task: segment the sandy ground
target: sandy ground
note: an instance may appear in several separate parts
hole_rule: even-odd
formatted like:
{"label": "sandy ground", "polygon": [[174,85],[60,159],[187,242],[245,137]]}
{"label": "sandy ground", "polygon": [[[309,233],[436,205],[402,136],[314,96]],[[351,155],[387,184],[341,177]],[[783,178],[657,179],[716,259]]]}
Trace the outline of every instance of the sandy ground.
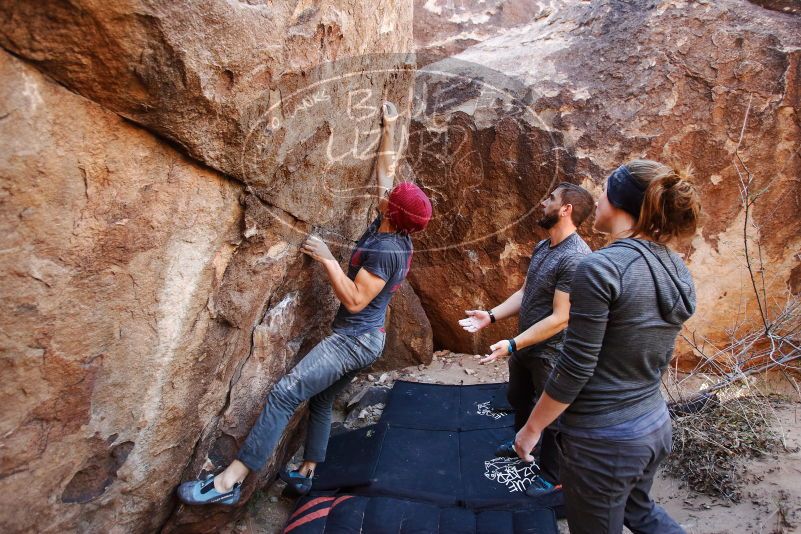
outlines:
{"label": "sandy ground", "polygon": [[[751,461],[748,465],[749,486],[743,492],[743,497],[739,503],[729,503],[693,492],[685,487],[682,482],[661,473],[656,480],[652,495],[689,534],[757,533],[764,534],[801,532],[801,427],[801,404],[797,394],[793,397],[789,388],[779,388],[789,398],[776,409],[777,428],[784,436],[788,449],[796,452],[782,452],[777,456]],[[480,365],[475,355],[438,353],[430,366],[412,367],[388,373],[360,375],[342,395],[340,406],[364,388],[376,384],[389,385],[396,379],[445,384],[468,384],[506,382],[508,373],[505,363]],[[243,518],[227,527],[223,533],[280,533],[294,505],[293,498],[282,495],[284,484],[279,481],[257,494],[249,502]],[[380,414],[370,412],[361,420],[354,421],[356,426],[370,424]],[[569,532],[566,521],[562,520],[559,525],[561,533]],[[345,410],[339,410],[337,418],[341,423]]]}

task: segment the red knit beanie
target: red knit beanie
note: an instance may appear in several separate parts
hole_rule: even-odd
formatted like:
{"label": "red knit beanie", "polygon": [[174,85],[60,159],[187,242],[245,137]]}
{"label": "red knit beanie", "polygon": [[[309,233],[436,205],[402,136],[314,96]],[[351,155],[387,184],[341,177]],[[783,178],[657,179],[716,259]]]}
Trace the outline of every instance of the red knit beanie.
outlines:
{"label": "red knit beanie", "polygon": [[413,233],[425,229],[432,216],[432,205],[425,193],[416,185],[410,182],[403,182],[394,187],[389,196],[388,203],[387,216],[397,230],[409,233]]}

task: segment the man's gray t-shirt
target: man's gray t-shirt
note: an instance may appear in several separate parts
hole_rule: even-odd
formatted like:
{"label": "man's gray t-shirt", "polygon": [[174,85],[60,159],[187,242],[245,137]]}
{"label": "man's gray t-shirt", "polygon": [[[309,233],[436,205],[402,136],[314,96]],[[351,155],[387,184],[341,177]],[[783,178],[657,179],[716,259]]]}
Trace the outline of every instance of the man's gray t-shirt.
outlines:
{"label": "man's gray t-shirt", "polygon": [[[578,264],[592,251],[579,235],[575,232],[551,248],[549,239],[541,241],[535,246],[527,273],[524,293],[519,314],[519,331],[523,332],[536,323],[553,313],[553,302],[555,289],[569,294],[573,275]],[[565,332],[560,332],[547,340],[527,348],[532,352],[539,353],[546,351],[554,355],[559,349]]]}

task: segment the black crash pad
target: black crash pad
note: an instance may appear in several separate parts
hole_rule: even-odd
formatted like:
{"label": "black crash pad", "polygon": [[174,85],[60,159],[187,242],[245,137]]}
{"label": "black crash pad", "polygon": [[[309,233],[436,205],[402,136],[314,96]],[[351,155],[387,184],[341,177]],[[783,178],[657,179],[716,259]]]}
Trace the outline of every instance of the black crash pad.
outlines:
{"label": "black crash pad", "polygon": [[428,384],[400,381],[396,381],[391,391],[380,422],[411,428],[441,430],[470,430],[513,426],[513,414],[509,411],[499,411],[493,408],[493,401],[499,396],[505,397],[506,384],[450,385]]}
{"label": "black crash pad", "polygon": [[379,424],[333,437],[329,445],[328,459],[317,468],[313,487],[315,491],[339,490],[373,496],[391,496],[422,500],[441,505],[480,507],[508,504],[515,501],[523,505],[547,507],[555,504],[552,497],[537,500],[525,495],[524,491],[538,474],[537,466],[518,459],[496,457],[493,452],[499,443],[514,438],[513,427],[461,431],[420,429],[411,428],[379,422]]}
{"label": "black crash pad", "polygon": [[297,534],[309,532],[421,532],[557,533],[554,510],[561,505],[561,492],[538,498],[527,497],[524,492],[538,471],[536,466],[517,459],[494,457],[494,451],[498,444],[514,437],[511,414],[493,410],[490,403],[505,390],[506,384],[454,386],[396,382],[380,420],[376,425],[331,437],[326,461],[317,467],[311,496],[302,500],[286,529]]}
{"label": "black crash pad", "polygon": [[424,502],[388,497],[371,497],[340,494],[332,496],[308,496],[300,500],[285,529],[284,534],[396,533],[404,534],[557,534],[556,521],[553,510],[540,508],[474,510],[458,507],[440,506]]}

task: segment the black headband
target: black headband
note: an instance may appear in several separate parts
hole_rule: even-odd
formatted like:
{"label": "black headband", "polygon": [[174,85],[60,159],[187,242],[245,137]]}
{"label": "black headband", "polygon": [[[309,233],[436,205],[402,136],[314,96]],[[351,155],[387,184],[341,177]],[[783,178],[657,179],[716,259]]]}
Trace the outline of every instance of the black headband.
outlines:
{"label": "black headband", "polygon": [[629,213],[638,219],[644,197],[645,187],[640,184],[633,176],[629,170],[625,165],[620,165],[608,178],[606,195],[612,205]]}

